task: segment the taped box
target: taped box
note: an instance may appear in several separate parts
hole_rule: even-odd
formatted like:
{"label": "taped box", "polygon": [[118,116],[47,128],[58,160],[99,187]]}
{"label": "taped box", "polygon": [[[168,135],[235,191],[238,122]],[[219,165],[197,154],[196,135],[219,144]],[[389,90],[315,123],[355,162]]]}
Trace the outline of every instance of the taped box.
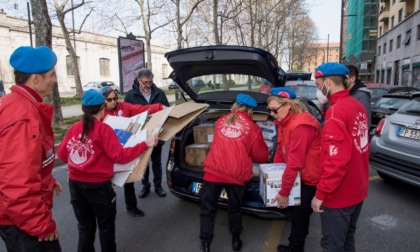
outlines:
{"label": "taped box", "polygon": [[[270,164],[260,164],[260,194],[266,206],[269,207],[277,206],[277,202],[272,204],[272,200],[280,190],[282,185],[282,176],[284,172],[286,167],[286,163],[274,163]],[[294,184],[289,196],[289,206],[301,205],[301,184],[300,175],[299,173],[294,182]]]}
{"label": "taped box", "polygon": [[210,149],[210,145],[208,144],[193,144],[185,147],[186,154],[185,159],[186,163],[190,165],[197,166],[203,166],[204,161]]}
{"label": "taped box", "polygon": [[213,142],[214,130],[214,123],[205,123],[193,127],[193,131],[194,141],[196,144],[206,144],[211,143]]}

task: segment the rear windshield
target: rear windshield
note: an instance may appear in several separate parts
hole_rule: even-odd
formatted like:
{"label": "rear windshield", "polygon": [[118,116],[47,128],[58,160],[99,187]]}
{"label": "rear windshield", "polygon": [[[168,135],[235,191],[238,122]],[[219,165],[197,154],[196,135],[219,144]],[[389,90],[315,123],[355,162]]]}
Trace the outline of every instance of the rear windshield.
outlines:
{"label": "rear windshield", "polygon": [[419,116],[420,114],[420,97],[416,97],[405,104],[399,111],[399,113],[411,114],[414,115]]}
{"label": "rear windshield", "polygon": [[388,90],[389,89],[375,88],[368,88],[372,91],[371,95],[371,99],[375,101],[377,100],[384,95],[387,94]]}
{"label": "rear windshield", "polygon": [[383,97],[377,101],[374,105],[373,107],[392,110],[397,110],[400,108],[410,100],[406,98],[387,97]]}
{"label": "rear windshield", "polygon": [[292,86],[287,86],[286,84],[286,86],[294,91],[298,97],[305,97],[313,100],[316,99],[317,86],[298,86],[300,85]]}
{"label": "rear windshield", "polygon": [[242,91],[252,91],[269,94],[270,90],[274,86],[269,82],[260,77],[250,75],[232,74],[216,74],[214,75],[206,75],[193,78],[187,81],[187,85],[197,94],[208,92],[217,91],[229,90]]}

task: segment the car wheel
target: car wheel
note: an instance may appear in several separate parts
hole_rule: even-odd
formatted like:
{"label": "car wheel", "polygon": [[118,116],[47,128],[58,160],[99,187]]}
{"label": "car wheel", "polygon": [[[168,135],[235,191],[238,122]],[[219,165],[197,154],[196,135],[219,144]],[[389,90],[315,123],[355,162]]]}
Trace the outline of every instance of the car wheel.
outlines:
{"label": "car wheel", "polygon": [[117,89],[113,90],[117,93],[115,94],[119,94],[119,91]]}

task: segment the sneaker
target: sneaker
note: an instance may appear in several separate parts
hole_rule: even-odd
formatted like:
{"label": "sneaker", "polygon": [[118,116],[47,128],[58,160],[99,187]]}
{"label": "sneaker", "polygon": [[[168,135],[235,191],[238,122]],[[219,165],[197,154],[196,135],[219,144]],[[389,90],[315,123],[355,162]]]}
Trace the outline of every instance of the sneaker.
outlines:
{"label": "sneaker", "polygon": [[139,216],[141,217],[145,216],[145,213],[141,210],[138,208],[136,207],[132,209],[126,209],[127,213],[131,214],[134,217]]}

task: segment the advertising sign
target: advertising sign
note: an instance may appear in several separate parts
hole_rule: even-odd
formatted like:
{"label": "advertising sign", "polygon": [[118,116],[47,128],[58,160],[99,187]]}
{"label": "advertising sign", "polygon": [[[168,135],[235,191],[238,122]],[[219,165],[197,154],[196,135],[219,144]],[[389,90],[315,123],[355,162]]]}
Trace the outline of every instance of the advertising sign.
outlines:
{"label": "advertising sign", "polygon": [[145,67],[144,50],[144,45],[143,41],[129,38],[119,37],[118,40],[118,46],[120,73],[120,84],[121,90],[124,94],[132,88],[133,82],[136,77],[139,70]]}

